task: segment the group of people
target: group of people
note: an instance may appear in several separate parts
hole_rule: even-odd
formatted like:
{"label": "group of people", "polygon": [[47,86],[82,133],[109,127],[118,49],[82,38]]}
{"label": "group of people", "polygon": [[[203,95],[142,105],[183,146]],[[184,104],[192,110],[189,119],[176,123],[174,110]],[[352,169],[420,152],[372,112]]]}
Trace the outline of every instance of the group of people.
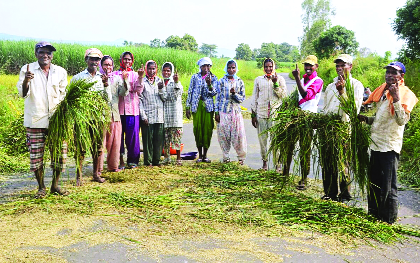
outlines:
{"label": "group of people", "polygon": [[[154,166],[170,163],[170,148],[176,150],[177,157],[176,164],[181,165],[181,140],[183,132],[183,112],[182,97],[183,89],[174,66],[171,62],[164,62],[161,68],[161,79],[158,75],[158,64],[152,60],[147,61],[137,72],[133,70],[134,55],[125,51],[119,58],[119,69],[114,72],[114,59],[94,47],[85,51],[86,69],[73,77],[72,81],[82,79],[95,82],[92,89],[105,91],[111,111],[109,128],[104,129],[104,137],[94,142],[97,148],[93,150],[93,180],[101,183],[105,148],[107,152],[107,170],[115,173],[125,168],[134,168],[139,165],[140,155],[139,133],[141,129],[145,166]],[[396,174],[404,127],[410,118],[410,112],[418,101],[415,95],[404,84],[405,66],[399,62],[393,62],[386,66],[385,83],[373,91],[365,103],[377,103],[377,111],[374,117],[359,116],[360,120],[372,125],[371,164],[369,204],[369,213],[389,223],[395,222],[397,213],[397,197]],[[232,145],[236,152],[239,163],[244,164],[247,152],[247,143],[241,104],[245,98],[244,82],[238,75],[238,63],[231,58],[225,65],[225,74],[220,80],[211,72],[212,60],[205,56],[197,62],[200,71],[192,76],[186,101],[186,115],[188,119],[193,118],[193,131],[198,152],[197,162],[211,162],[207,155],[216,121],[218,140],[223,153],[223,162],[230,162],[229,152]],[[38,42],[34,48],[37,61],[22,67],[17,87],[20,95],[25,99],[24,125],[27,130],[28,145],[30,153],[30,167],[38,181],[37,197],[45,196],[43,157],[45,138],[48,132],[48,121],[55,107],[66,96],[67,74],[64,69],[51,63],[55,49],[49,42]],[[273,116],[287,94],[285,79],[276,73],[275,61],[267,57],[263,62],[265,75],[255,78],[251,110],[251,123],[258,131],[263,170],[268,170],[268,129],[273,126]],[[361,108],[365,91],[361,82],[351,76],[353,57],[344,53],[335,59],[337,77],[324,90],[324,107],[319,114],[338,114],[346,123],[350,120],[340,107],[340,96],[347,96],[345,85],[347,80],[354,86],[354,96],[357,110]],[[317,113],[324,81],[317,75],[318,61],[316,56],[310,55],[303,62],[305,73],[301,79],[298,66],[292,73],[295,79],[299,96],[297,103],[302,110]],[[324,199],[345,201],[351,199],[348,177],[338,177],[337,166],[322,162]],[[297,189],[305,190],[310,167],[310,160],[312,133],[299,135],[301,176]],[[62,156],[51,164],[54,174],[50,192],[66,196],[67,191],[60,189],[58,182],[61,173],[65,167],[67,148],[63,142]],[[76,175],[77,186],[82,184],[82,165],[85,152],[75,153],[78,165]],[[288,175],[293,155],[291,151],[281,173]],[[160,160],[164,148],[164,161]],[[124,161],[125,150],[128,157]]]}

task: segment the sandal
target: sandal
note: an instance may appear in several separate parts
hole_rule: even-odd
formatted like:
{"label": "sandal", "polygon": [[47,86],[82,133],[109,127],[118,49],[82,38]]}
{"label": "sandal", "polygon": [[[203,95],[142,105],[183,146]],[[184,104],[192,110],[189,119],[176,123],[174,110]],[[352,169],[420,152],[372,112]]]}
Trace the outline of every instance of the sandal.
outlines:
{"label": "sandal", "polygon": [[45,197],[46,195],[46,189],[40,189],[42,190],[37,190],[39,191],[35,194],[34,198],[37,199],[41,199]]}
{"label": "sandal", "polygon": [[184,165],[182,164],[182,160],[176,160],[176,163],[175,164],[179,166],[180,166]]}
{"label": "sandal", "polygon": [[50,193],[56,195],[67,196],[69,195],[69,191],[65,190],[63,190],[60,188],[56,189],[51,189]]}
{"label": "sandal", "polygon": [[127,165],[127,169],[134,169],[138,167],[138,165],[134,163],[130,163]]}
{"label": "sandal", "polygon": [[196,161],[196,163],[198,163],[202,162],[202,158],[198,158]]}
{"label": "sandal", "polygon": [[230,158],[225,158],[227,159],[223,159],[223,163],[229,163],[230,162]]}
{"label": "sandal", "polygon": [[244,165],[244,160],[240,160],[238,161],[239,165]]}
{"label": "sandal", "polygon": [[299,181],[299,183],[296,187],[297,190],[306,190],[306,185],[301,181]]}
{"label": "sandal", "polygon": [[211,163],[211,160],[207,158],[205,158],[201,160],[203,161],[201,162],[210,163]]}

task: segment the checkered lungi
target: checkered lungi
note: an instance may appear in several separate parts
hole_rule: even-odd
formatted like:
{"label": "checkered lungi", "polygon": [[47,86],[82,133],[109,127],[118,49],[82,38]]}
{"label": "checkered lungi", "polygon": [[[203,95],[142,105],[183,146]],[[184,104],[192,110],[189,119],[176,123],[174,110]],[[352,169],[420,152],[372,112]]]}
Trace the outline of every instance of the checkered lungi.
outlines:
{"label": "checkered lungi", "polygon": [[[26,128],[27,144],[30,155],[30,170],[35,171],[43,167],[43,159],[45,146],[45,142],[46,136],[49,130],[45,128]],[[66,166],[67,150],[67,146],[66,142],[63,142],[61,151],[61,155],[58,159],[58,162],[54,162],[51,156],[51,168],[57,170],[64,171]]]}

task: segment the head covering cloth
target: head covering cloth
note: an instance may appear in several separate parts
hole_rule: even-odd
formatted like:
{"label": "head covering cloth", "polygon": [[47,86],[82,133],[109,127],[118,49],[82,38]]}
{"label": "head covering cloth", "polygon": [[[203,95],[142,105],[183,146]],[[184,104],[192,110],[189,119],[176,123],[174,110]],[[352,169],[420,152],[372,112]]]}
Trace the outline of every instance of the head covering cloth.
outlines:
{"label": "head covering cloth", "polygon": [[[132,66],[134,63],[134,57],[132,53],[128,51],[126,51],[122,53],[120,57],[120,67],[119,71],[133,71]],[[126,55],[129,54],[132,60],[132,64],[128,67],[125,66],[124,61],[124,59],[123,61],[125,55]]]}
{"label": "head covering cloth", "polygon": [[[275,70],[276,68],[274,60],[270,58],[266,58],[265,60],[264,58],[263,65],[264,71],[266,74],[266,76],[270,76],[276,73]],[[268,63],[266,62],[271,62],[273,66],[273,68],[271,74],[267,74],[267,72],[265,72],[265,63]]]}
{"label": "head covering cloth", "polygon": [[107,59],[110,59],[112,62],[112,70],[113,72],[114,63],[113,58],[109,55],[104,55],[101,60],[100,64],[99,65],[99,72],[104,75],[108,75],[104,70],[102,66],[103,62]]}
{"label": "head covering cloth", "polygon": [[[149,81],[153,83],[158,71],[157,68],[157,63],[153,60],[149,60],[145,63],[145,67],[146,77]],[[149,64],[150,63],[154,63],[156,66],[156,71],[154,75],[152,76],[148,75],[147,68]]]}
{"label": "head covering cloth", "polygon": [[162,73],[163,75],[163,70],[165,65],[168,64],[172,65],[171,66],[171,76],[170,74],[169,78],[164,78],[162,74],[162,78],[166,80],[168,79],[172,79],[175,71],[174,65],[170,62],[164,62],[162,66]]}
{"label": "head covering cloth", "polygon": [[[238,79],[238,76],[236,75],[239,70],[238,67],[237,62],[233,59],[231,59],[227,61],[225,66],[224,71],[227,73],[224,75],[229,76],[230,76],[234,78],[234,79]],[[228,63],[229,65],[232,61],[234,63],[236,67],[236,71],[234,75],[229,75],[228,70],[227,72]]]}

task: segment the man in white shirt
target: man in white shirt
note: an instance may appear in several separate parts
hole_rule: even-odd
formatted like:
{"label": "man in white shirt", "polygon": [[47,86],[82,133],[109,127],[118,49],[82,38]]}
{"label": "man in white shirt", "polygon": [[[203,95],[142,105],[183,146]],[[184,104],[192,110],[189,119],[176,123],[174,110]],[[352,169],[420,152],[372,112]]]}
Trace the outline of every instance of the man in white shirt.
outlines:
{"label": "man in white shirt", "polygon": [[403,63],[397,61],[389,63],[386,67],[385,80],[387,81],[379,87],[375,89],[364,104],[376,102],[376,116],[370,117],[359,115],[359,119],[371,125],[371,137],[372,141],[370,145],[371,150],[370,169],[370,186],[368,196],[368,213],[381,220],[391,224],[395,222],[397,218],[398,208],[397,183],[397,172],[399,156],[402,146],[404,129],[405,125],[410,120],[410,113],[418,100],[414,93],[406,87],[404,81],[405,67]]}
{"label": "man in white shirt", "polygon": [[[341,54],[333,61],[336,65],[336,71],[338,76],[334,78],[334,82],[328,85],[324,93],[324,107],[322,113],[327,114],[331,113],[340,115],[343,121],[348,122],[350,117],[340,109],[340,102],[339,97],[343,96],[343,97],[347,96],[345,85],[346,80],[350,82],[353,87],[356,107],[359,112],[363,102],[363,98],[364,88],[362,83],[356,79],[352,78],[351,72],[353,57],[347,54]],[[348,177],[348,172],[345,168],[341,173],[340,184],[340,193],[338,196],[338,179],[339,175],[337,157],[335,154],[325,154],[321,164],[322,168],[322,177],[325,196],[321,199],[330,200],[350,201],[351,197],[349,190],[350,180]],[[339,163],[342,160],[338,160]]]}
{"label": "man in white shirt", "polygon": [[[44,41],[35,44],[35,55],[38,61],[25,65],[21,69],[17,86],[19,95],[25,99],[24,120],[24,126],[26,127],[28,144],[30,155],[30,170],[34,172],[36,178],[38,183],[38,191],[35,198],[43,198],[46,194],[46,190],[44,182],[44,171],[43,160],[45,144],[45,138],[48,133],[49,119],[54,112],[54,109],[65,96],[67,83],[67,72],[63,68],[51,63],[55,49],[50,43]],[[69,193],[58,186],[60,174],[65,168],[67,146],[63,142],[61,156],[57,159],[51,158],[51,166],[53,169],[53,178],[51,186],[51,193],[62,195],[66,195]]]}
{"label": "man in white shirt", "polygon": [[[85,51],[85,56],[84,56],[87,67],[85,70],[77,74],[72,78],[71,82],[76,80],[85,79],[90,82],[95,82],[91,89],[97,91],[105,91],[101,73],[99,71],[99,65],[101,60],[103,56],[102,52],[96,48],[90,48]],[[94,138],[92,130],[90,130],[92,136],[93,144],[97,146],[96,148],[92,149],[93,167],[93,181],[100,183],[104,183],[105,179],[101,177],[101,166],[98,164],[103,163],[103,135],[99,138]],[[76,163],[77,161],[78,166],[76,169],[76,185],[81,187],[82,183],[82,171],[83,163],[85,155],[85,149],[81,149],[81,152],[75,153]]]}

